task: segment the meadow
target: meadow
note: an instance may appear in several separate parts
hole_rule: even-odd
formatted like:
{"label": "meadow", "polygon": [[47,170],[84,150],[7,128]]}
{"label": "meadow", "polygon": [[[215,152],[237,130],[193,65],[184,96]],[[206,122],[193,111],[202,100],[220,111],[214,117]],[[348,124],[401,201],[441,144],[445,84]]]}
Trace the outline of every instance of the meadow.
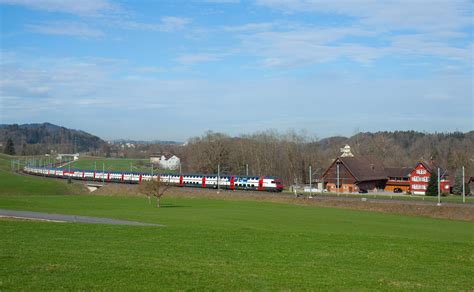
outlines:
{"label": "meadow", "polygon": [[[55,223],[0,219],[0,257],[0,290],[78,289],[83,290],[175,289],[290,290],[313,289],[366,289],[473,290],[472,274],[474,265],[473,248],[474,223],[367,212],[263,202],[165,196],[162,208],[158,209],[148,204],[145,198],[120,196],[66,195],[70,186],[61,181],[32,177],[22,180],[23,191],[12,192],[12,186],[5,186],[5,175],[0,178],[0,208],[115,218],[163,224],[167,227],[144,227]],[[13,180],[20,175],[8,173],[7,180]],[[39,181],[49,181],[52,185],[42,185]]]}
{"label": "meadow", "polygon": [[[129,159],[115,158],[93,157],[82,157],[78,160],[74,161],[70,163],[70,167],[76,169],[95,170],[102,171],[103,167],[107,171],[145,172],[151,172],[151,167],[148,159]],[[69,168],[69,163],[63,167],[64,168]]]}

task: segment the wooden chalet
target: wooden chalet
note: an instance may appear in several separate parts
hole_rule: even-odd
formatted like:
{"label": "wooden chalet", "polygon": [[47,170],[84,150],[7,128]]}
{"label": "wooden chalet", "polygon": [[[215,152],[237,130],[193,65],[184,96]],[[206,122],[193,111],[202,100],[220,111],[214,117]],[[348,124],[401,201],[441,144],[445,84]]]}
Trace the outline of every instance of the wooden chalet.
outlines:
{"label": "wooden chalet", "polygon": [[336,158],[323,175],[323,181],[325,184],[327,190],[331,192],[359,192],[360,190],[367,191],[383,190],[388,180],[382,161],[372,156],[350,157],[341,157],[343,156]]}
{"label": "wooden chalet", "polygon": [[388,179],[384,189],[387,192],[393,192],[398,189],[402,192],[407,193],[410,189],[410,174],[414,167],[392,167],[390,168],[385,168],[385,172]]}

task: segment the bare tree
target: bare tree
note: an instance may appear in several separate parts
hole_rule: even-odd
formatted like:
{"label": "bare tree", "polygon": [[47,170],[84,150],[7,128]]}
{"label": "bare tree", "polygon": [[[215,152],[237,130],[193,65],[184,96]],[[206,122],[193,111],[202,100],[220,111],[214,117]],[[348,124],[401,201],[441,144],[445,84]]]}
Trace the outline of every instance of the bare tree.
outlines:
{"label": "bare tree", "polygon": [[157,202],[156,207],[159,208],[160,206],[160,200],[161,198],[164,194],[170,187],[170,185],[169,181],[163,180],[158,175],[157,179],[153,179],[149,181],[142,181],[139,187],[139,192],[146,195],[150,205],[152,196],[156,197]]}

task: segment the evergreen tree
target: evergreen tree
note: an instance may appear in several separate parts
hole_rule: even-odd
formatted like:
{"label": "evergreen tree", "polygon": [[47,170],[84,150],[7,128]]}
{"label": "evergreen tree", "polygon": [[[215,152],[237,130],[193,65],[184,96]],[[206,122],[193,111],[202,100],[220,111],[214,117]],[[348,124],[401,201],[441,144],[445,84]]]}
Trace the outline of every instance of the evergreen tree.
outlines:
{"label": "evergreen tree", "polygon": [[433,170],[430,177],[427,188],[426,193],[426,195],[431,196],[437,196],[438,194],[438,181],[437,172],[434,170]]}
{"label": "evergreen tree", "polygon": [[11,138],[9,138],[6,143],[5,150],[4,148],[4,153],[10,155],[15,155],[15,151],[14,144]]}
{"label": "evergreen tree", "polygon": [[27,154],[27,147],[26,143],[23,142],[22,145],[21,150],[21,154],[22,156],[26,156]]}
{"label": "evergreen tree", "polygon": [[458,170],[460,171],[457,171],[455,176],[454,179],[453,190],[453,194],[458,195],[462,195],[462,187],[463,189],[462,182],[462,170]]}

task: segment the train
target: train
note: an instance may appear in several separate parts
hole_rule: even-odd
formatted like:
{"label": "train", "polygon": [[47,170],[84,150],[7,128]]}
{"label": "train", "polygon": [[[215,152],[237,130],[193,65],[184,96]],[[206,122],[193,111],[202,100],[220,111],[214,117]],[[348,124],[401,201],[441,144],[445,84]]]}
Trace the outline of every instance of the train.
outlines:
{"label": "train", "polygon": [[283,183],[279,178],[268,176],[251,176],[229,175],[220,175],[212,174],[172,174],[124,172],[106,172],[89,170],[50,168],[43,167],[25,166],[22,171],[28,174],[40,176],[88,181],[115,183],[139,184],[144,181],[157,180],[159,176],[161,181],[173,186],[182,187],[190,187],[235,190],[245,190],[275,192],[282,192],[284,187]]}

